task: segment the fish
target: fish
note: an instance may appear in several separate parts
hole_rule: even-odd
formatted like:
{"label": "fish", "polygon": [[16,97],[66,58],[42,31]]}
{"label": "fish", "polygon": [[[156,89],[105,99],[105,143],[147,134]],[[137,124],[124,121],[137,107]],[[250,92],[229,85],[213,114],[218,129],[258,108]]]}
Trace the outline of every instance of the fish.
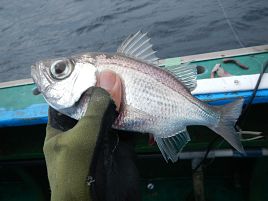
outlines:
{"label": "fish", "polygon": [[36,86],[34,94],[42,94],[47,103],[56,110],[72,118],[79,120],[85,113],[90,96],[89,90],[91,86],[95,86],[97,81],[96,77],[101,72],[105,70],[111,70],[118,74],[122,81],[123,94],[119,114],[112,127],[119,130],[132,131],[147,134],[152,134],[158,147],[166,161],[176,162],[179,158],[180,153],[186,145],[191,139],[186,126],[197,125],[206,126],[222,137],[233,147],[239,152],[244,153],[244,149],[239,136],[234,127],[235,123],[240,115],[243,104],[243,99],[241,98],[222,106],[213,106],[201,101],[190,93],[197,87],[197,70],[195,65],[190,62],[171,66],[172,67],[161,66],[148,34],[138,30],[138,32],[130,35],[124,40],[115,53],[95,52],[87,52],[59,58],[45,59],[37,62],[31,66],[31,76]]}

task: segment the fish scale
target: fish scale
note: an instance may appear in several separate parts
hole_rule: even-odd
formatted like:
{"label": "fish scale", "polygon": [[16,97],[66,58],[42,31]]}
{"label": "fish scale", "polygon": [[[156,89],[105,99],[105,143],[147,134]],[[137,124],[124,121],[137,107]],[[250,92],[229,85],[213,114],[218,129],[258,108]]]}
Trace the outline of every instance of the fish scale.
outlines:
{"label": "fish scale", "polygon": [[[107,69],[114,71],[122,77],[125,83],[123,88],[125,89],[126,99],[124,102],[123,110],[137,110],[142,111],[141,116],[137,116],[137,112],[133,111],[126,113],[128,114],[122,113],[122,115],[128,115],[126,116],[119,117],[121,121],[116,121],[115,128],[119,128],[125,130],[133,130],[133,126],[136,131],[149,133],[153,133],[157,136],[166,138],[172,136],[179,131],[185,130],[186,122],[190,124],[196,122],[200,125],[206,125],[205,118],[202,118],[203,110],[195,105],[189,105],[187,100],[183,95],[174,92],[174,90],[166,86],[165,84],[154,79],[151,75],[155,74],[153,67],[143,73],[142,72],[133,70],[132,65],[135,65],[135,61],[128,60],[127,64],[124,63],[125,58],[119,60],[117,56],[113,57],[110,59],[105,59],[105,55],[101,55],[102,62],[98,61],[97,68],[101,71]],[[149,116],[145,119],[151,119],[149,124],[134,125],[130,122],[135,122],[135,119],[141,119],[145,116]],[[180,106],[184,104],[184,108]],[[99,59],[97,55],[96,60]],[[127,69],[123,66],[129,67]],[[164,104],[157,104],[160,102]],[[165,123],[167,119],[168,123]],[[191,119],[188,118],[190,115]],[[208,122],[215,123],[210,121]],[[127,107],[131,106],[131,108]],[[131,115],[135,114],[135,116]]]}
{"label": "fish scale", "polygon": [[[122,77],[127,86],[125,86],[126,99],[126,103],[132,105],[143,111],[146,111],[148,108],[151,115],[158,111],[153,109],[155,108],[160,109],[158,102],[164,103],[165,105],[169,104],[172,105],[177,105],[178,101],[178,98],[174,98],[179,95],[175,93],[171,89],[167,87],[163,84],[155,80],[150,76],[153,72],[148,75],[137,71],[131,70],[132,69],[127,70],[123,67],[117,67],[120,65],[120,61],[117,65],[115,64],[109,66],[107,63],[100,65],[98,61],[99,66],[96,67],[101,71],[105,69],[109,69],[114,71]],[[168,117],[171,113],[167,114],[167,110],[170,107],[162,108],[166,111],[165,113]],[[147,103],[151,103],[150,108],[146,107]],[[173,115],[174,113],[177,111],[173,111]],[[127,65],[130,66],[131,64]]]}
{"label": "fish scale", "polygon": [[[116,53],[85,53],[72,56],[68,58],[64,58],[41,61],[32,66],[32,78],[50,106],[62,113],[79,120],[85,113],[90,96],[88,89],[96,84],[97,73],[108,69],[117,73],[121,77],[123,90],[122,101],[118,117],[114,123],[113,127],[120,130],[135,131],[142,133],[151,133],[154,137],[161,152],[165,160],[174,162],[178,160],[179,154],[183,148],[190,140],[190,136],[187,131],[187,126],[192,125],[203,125],[208,127],[228,141],[234,148],[241,152],[244,151],[239,136],[234,129],[234,125],[241,112],[243,100],[239,99],[229,104],[222,107],[214,107],[202,102],[194,97],[191,92],[196,86],[196,78],[197,76],[196,67],[190,63],[175,65],[169,68],[157,66],[158,61],[147,34],[139,32],[130,36],[121,44]],[[60,69],[56,68],[60,65]]]}

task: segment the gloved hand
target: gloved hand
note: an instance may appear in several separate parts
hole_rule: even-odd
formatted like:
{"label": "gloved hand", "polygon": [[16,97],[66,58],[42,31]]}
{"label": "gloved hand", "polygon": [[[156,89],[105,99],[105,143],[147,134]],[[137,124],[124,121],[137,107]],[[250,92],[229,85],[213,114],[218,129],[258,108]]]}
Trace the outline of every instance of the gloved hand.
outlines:
{"label": "gloved hand", "polygon": [[[138,172],[135,165],[135,156],[133,144],[128,140],[120,140],[121,138],[117,131],[110,129],[117,115],[116,106],[106,91],[100,88],[93,87],[91,97],[85,116],[81,118],[77,123],[77,121],[57,112],[54,108],[49,108],[49,118],[44,146],[44,151],[48,174],[48,177],[51,190],[51,200],[61,201],[76,200],[89,201],[87,200],[107,201],[140,200]],[[113,97],[113,91],[108,90]]]}

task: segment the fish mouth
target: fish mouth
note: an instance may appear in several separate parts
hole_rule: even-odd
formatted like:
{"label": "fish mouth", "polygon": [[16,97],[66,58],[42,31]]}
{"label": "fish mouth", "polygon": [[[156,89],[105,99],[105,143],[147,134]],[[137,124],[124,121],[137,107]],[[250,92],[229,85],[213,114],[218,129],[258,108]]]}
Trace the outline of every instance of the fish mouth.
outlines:
{"label": "fish mouth", "polygon": [[40,90],[36,87],[32,90],[33,95],[37,95],[41,94]]}
{"label": "fish mouth", "polygon": [[[37,76],[38,72],[36,68],[38,67],[35,65],[31,65],[31,76],[35,84],[36,84]],[[35,95],[39,95],[41,93],[39,89],[36,87],[32,90],[32,94]]]}

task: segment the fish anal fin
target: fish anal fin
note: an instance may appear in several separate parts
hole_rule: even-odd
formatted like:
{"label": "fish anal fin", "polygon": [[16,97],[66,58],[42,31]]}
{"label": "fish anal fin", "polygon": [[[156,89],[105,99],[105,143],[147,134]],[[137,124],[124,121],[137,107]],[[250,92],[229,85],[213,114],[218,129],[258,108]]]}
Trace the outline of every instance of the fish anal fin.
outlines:
{"label": "fish anal fin", "polygon": [[177,161],[179,157],[179,154],[185,145],[191,140],[189,135],[187,131],[185,130],[183,131],[182,131],[173,136],[165,138],[157,137],[155,137],[155,140],[165,160],[168,162],[169,158],[173,163]]}

